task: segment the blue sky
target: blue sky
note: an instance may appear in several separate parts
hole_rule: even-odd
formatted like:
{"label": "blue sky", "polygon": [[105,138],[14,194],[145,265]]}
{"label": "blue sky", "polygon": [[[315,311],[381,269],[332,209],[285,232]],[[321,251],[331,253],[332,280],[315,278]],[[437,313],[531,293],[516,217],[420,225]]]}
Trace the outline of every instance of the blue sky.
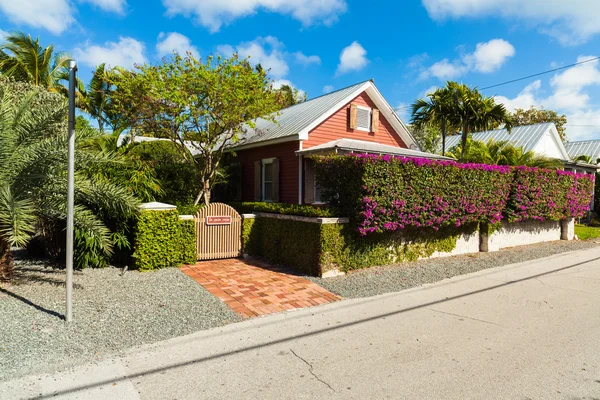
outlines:
{"label": "blue sky", "polygon": [[[54,43],[57,49],[71,53],[80,65],[80,77],[88,82],[94,65],[101,62],[129,67],[136,63],[155,63],[174,50],[182,52],[189,50],[202,57],[219,52],[225,54],[235,51],[270,69],[270,75],[277,84],[289,83],[313,97],[364,80],[372,78],[393,107],[400,107],[399,114],[404,120],[408,120],[406,106],[429,90],[452,79],[474,86],[483,87],[584,60],[600,55],[600,9],[594,0],[436,0],[391,1],[375,0],[369,2],[349,0],[170,0],[154,1],[132,0],[0,0],[0,29],[5,32],[19,30],[40,37],[43,44]],[[508,108],[542,106],[567,114],[569,121],[567,135],[570,140],[600,138],[600,63],[595,61],[570,69],[484,91],[486,95],[498,97]]]}

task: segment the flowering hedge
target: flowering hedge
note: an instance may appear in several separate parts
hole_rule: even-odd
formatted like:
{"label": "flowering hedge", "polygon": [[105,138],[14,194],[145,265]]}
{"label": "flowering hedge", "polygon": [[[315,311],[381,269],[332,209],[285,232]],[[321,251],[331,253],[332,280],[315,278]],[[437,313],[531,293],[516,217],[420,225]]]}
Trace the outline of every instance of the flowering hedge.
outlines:
{"label": "flowering hedge", "polygon": [[549,170],[521,166],[513,168],[513,182],[511,190],[511,195],[507,204],[505,215],[509,222],[516,222],[530,219],[537,220],[558,220],[571,217],[582,217],[588,211],[594,186],[594,175],[578,174],[572,172]]}
{"label": "flowering hedge", "polygon": [[444,226],[459,226],[471,223],[495,223],[507,217],[510,222],[528,219],[558,219],[582,216],[589,207],[593,182],[589,175],[522,167],[515,168],[480,164],[462,164],[452,161],[441,161],[418,158],[366,155],[316,157],[317,180],[323,196],[344,215],[350,216],[357,225],[361,235],[376,232],[393,231],[406,228],[430,227],[436,230]]}

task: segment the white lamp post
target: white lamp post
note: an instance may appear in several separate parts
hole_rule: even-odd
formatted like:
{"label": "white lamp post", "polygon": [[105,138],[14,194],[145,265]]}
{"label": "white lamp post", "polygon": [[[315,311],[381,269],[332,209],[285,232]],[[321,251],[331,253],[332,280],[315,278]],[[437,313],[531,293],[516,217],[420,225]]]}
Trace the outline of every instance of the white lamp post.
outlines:
{"label": "white lamp post", "polygon": [[68,109],[68,177],[67,200],[68,205],[67,214],[67,229],[66,252],[66,309],[65,318],[66,322],[72,322],[72,299],[73,277],[73,251],[74,229],[74,163],[75,141],[75,86],[77,66],[75,60],[69,60],[69,79],[68,96],[69,100]]}

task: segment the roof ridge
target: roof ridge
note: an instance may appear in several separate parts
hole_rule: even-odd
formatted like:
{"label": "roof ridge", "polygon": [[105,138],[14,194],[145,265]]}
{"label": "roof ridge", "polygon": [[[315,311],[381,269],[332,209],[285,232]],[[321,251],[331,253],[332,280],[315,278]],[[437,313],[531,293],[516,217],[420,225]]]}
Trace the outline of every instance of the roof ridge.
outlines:
{"label": "roof ridge", "polygon": [[352,87],[361,85],[367,83],[365,82],[374,81],[371,79],[367,79],[369,80],[362,81],[333,91],[328,93],[322,94],[316,97],[310,98],[303,102],[295,104],[282,110],[288,109],[299,105],[305,104],[312,101],[323,97],[328,96],[347,89]]}

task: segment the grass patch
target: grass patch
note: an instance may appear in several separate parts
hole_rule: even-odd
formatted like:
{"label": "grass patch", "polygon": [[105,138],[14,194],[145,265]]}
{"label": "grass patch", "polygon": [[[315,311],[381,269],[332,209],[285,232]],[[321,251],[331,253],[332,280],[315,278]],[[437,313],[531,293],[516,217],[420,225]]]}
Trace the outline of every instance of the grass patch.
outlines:
{"label": "grass patch", "polygon": [[598,227],[591,227],[589,226],[576,224],[575,227],[575,233],[579,239],[584,240],[592,239],[595,238],[600,237],[600,228]]}

